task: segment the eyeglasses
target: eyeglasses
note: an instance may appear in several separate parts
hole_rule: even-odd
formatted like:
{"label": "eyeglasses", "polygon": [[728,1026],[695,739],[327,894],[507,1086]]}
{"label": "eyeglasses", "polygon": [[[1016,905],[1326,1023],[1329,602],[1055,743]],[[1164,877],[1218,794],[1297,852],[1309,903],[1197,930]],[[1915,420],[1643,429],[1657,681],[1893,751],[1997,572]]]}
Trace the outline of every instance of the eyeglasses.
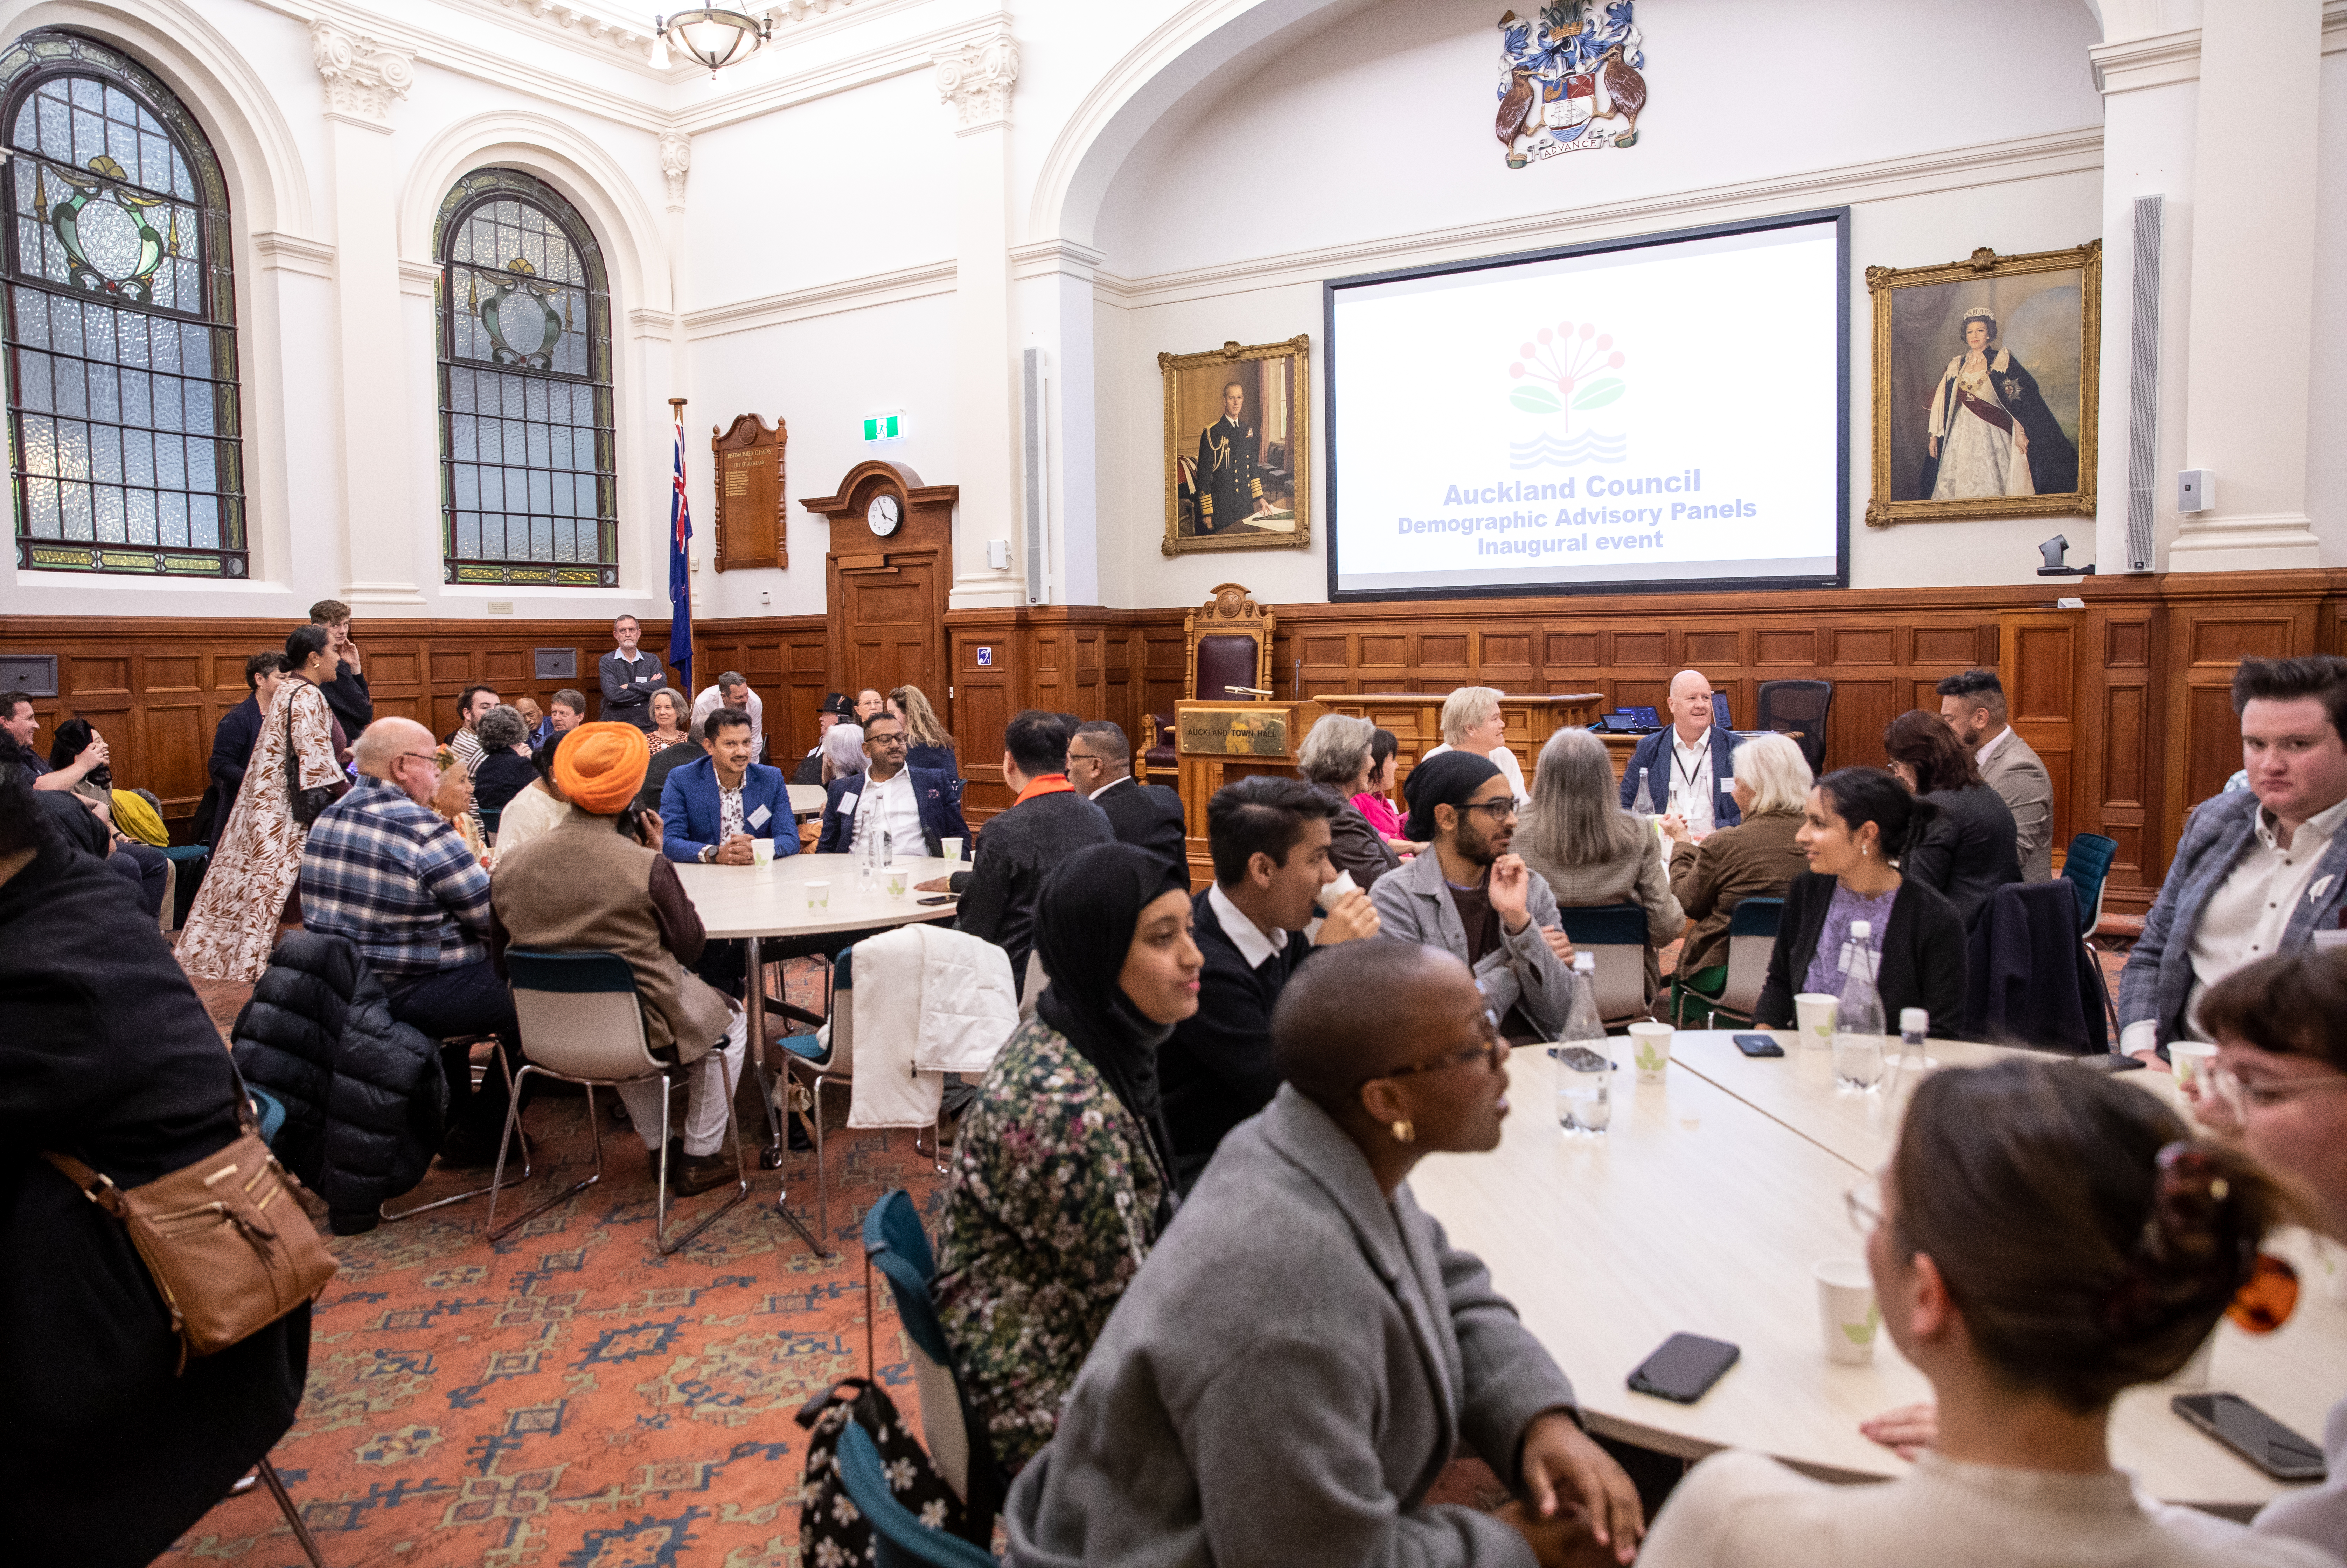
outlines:
{"label": "eyeglasses", "polygon": [[431,753],[395,753],[396,757],[425,761],[437,769],[439,765],[437,757]]}
{"label": "eyeglasses", "polygon": [[890,745],[901,747],[906,744],[906,736],[899,734],[866,735],[867,743],[877,745]]}
{"label": "eyeglasses", "polygon": [[1881,1187],[1881,1173],[1878,1172],[1864,1178],[1845,1192],[1844,1200],[1850,1222],[1860,1234],[1869,1235],[1886,1223]]}
{"label": "eyeglasses", "polygon": [[1460,809],[1466,811],[1479,811],[1488,813],[1494,821],[1516,817],[1518,809],[1512,798],[1490,801],[1468,803]]}
{"label": "eyeglasses", "polygon": [[2250,1108],[2266,1109],[2304,1094],[2347,1088],[2347,1076],[2338,1076],[2276,1081],[2244,1081],[2233,1071],[2221,1067],[2209,1067],[2204,1076],[2211,1092],[2239,1119],[2244,1118]]}
{"label": "eyeglasses", "polygon": [[1459,1049],[1426,1061],[1406,1065],[1374,1076],[1378,1078],[1397,1078],[1442,1071],[1481,1059],[1495,1071],[1504,1068],[1511,1049],[1501,1033],[1497,1017],[1487,1007],[1481,1014],[1481,1039],[1475,1044]]}

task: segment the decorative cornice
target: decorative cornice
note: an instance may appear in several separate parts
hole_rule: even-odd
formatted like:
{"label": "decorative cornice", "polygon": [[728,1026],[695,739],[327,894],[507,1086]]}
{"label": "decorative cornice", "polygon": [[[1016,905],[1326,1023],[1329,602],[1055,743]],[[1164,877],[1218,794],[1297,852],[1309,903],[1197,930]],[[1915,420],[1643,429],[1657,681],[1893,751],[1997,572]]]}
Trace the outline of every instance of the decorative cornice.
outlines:
{"label": "decorative cornice", "polygon": [[436,261],[401,258],[396,265],[402,293],[407,296],[431,298],[442,275],[442,266]]}
{"label": "decorative cornice", "polygon": [[686,338],[696,339],[759,329],[813,317],[892,303],[956,292],[957,264],[950,259],[928,264],[815,285],[806,288],[687,313],[682,319]]}
{"label": "decorative cornice", "polygon": [[675,313],[649,307],[631,307],[623,313],[631,336],[651,336],[673,338],[679,319]]}
{"label": "decorative cornice", "polygon": [[2196,27],[2094,46],[2088,51],[2099,89],[2106,96],[2198,80],[2202,30]]}
{"label": "decorative cornice", "polygon": [[686,183],[692,159],[691,138],[681,131],[670,130],[661,133],[659,142],[660,161],[666,185],[668,210],[682,213],[686,208]]}
{"label": "decorative cornice", "polygon": [[388,128],[391,102],[405,97],[415,80],[413,52],[381,43],[372,36],[350,32],[330,18],[320,16],[310,23],[314,63],[325,86],[328,114],[346,119]]}
{"label": "decorative cornice", "polygon": [[1062,273],[1086,282],[1093,281],[1107,255],[1104,251],[1068,240],[1053,240],[1014,247],[1009,252],[1013,280],[1023,280]]}
{"label": "decorative cornice", "polygon": [[251,238],[251,251],[261,271],[278,270],[326,279],[334,277],[336,249],[333,244],[281,231],[257,232]]}
{"label": "decorative cornice", "polygon": [[1096,274],[1095,297],[1128,309],[1448,259],[1532,247],[1598,235],[1640,231],[1673,220],[1717,220],[1747,214],[1796,210],[1802,205],[1882,200],[1966,187],[2100,169],[2103,162],[2102,128],[2090,128],[1851,164],[1763,179],[1717,186],[1357,241],[1216,266],[1138,277]]}
{"label": "decorative cornice", "polygon": [[936,84],[941,102],[953,106],[958,111],[959,127],[969,131],[1009,123],[1010,99],[1019,75],[1020,58],[1017,44],[1005,26],[988,37],[935,54]]}
{"label": "decorative cornice", "polygon": [[[724,87],[716,97],[674,113],[669,126],[693,135],[749,120],[810,101],[933,67],[938,52],[983,39],[1009,26],[1009,14],[998,9],[939,26],[930,33],[895,40],[805,69],[749,81],[743,87]],[[926,4],[928,0],[859,0],[856,20],[875,19],[891,4]]]}

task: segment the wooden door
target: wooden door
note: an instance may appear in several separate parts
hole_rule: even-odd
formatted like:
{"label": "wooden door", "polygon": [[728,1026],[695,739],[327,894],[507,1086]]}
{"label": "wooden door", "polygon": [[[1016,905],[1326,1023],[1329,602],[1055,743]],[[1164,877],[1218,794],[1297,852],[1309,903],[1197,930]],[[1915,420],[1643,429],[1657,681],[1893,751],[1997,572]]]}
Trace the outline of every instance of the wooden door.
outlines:
{"label": "wooden door", "polygon": [[934,553],[890,552],[883,568],[852,568],[843,564],[836,569],[835,613],[838,619],[843,690],[850,693],[867,687],[885,692],[901,684],[916,685],[939,703],[946,691],[938,556]]}

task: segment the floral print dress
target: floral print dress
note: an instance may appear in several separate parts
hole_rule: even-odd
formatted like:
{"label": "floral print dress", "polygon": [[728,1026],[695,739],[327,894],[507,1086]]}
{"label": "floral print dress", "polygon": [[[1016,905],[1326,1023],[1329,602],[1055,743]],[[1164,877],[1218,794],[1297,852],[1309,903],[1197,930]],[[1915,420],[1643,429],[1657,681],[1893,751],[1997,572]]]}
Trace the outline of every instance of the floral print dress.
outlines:
{"label": "floral print dress", "polygon": [[334,755],[334,722],[319,688],[297,675],[286,679],[262,724],[231,815],[214,849],[176,951],[190,976],[256,983],[268,968],[283,910],[296,883],[308,828],[292,819],[287,783],[289,743],[302,789],[327,787],[346,781]]}
{"label": "floral print dress", "polygon": [[1059,1032],[1038,1018],[1025,1022],[1003,1048],[958,1131],[940,1242],[935,1296],[959,1379],[1007,1475],[1022,1467],[1053,1435],[1061,1408],[1090,1348],[1154,1241],[1163,1184],[1142,1127],[1095,1068]]}

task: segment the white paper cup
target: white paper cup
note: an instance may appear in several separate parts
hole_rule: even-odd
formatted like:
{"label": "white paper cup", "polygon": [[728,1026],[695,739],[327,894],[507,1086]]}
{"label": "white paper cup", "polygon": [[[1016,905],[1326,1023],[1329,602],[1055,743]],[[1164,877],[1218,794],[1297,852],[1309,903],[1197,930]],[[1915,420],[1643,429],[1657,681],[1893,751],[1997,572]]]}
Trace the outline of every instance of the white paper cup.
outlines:
{"label": "white paper cup", "polygon": [[1836,1258],[1815,1263],[1812,1272],[1818,1286],[1823,1348],[1829,1360],[1849,1365],[1871,1361],[1881,1320],[1868,1264],[1860,1259]]}
{"label": "white paper cup", "polygon": [[2206,1089],[2206,1072],[2215,1064],[2219,1049],[2213,1044],[2187,1040],[2169,1041],[2168,1049],[2171,1072],[2177,1091],[2187,1099]]}
{"label": "white paper cup", "polygon": [[1632,1042],[1631,1053],[1639,1083],[1645,1084],[1664,1083],[1669,1064],[1673,1028],[1670,1024],[1657,1021],[1642,1021],[1629,1024],[1627,1031]]}
{"label": "white paper cup", "polygon": [[1337,877],[1318,890],[1315,898],[1316,904],[1324,915],[1329,912],[1336,903],[1357,889],[1357,885],[1348,871],[1341,871]]}
{"label": "white paper cup", "polygon": [[900,898],[906,896],[909,883],[909,873],[905,867],[891,866],[883,872],[882,878],[886,894],[892,898]]}
{"label": "white paper cup", "polygon": [[752,839],[753,864],[760,866],[771,865],[774,855],[774,845],[773,839],[760,837]]}
{"label": "white paper cup", "polygon": [[804,884],[809,910],[827,908],[829,898],[829,883],[825,880],[811,880]]}
{"label": "white paper cup", "polygon": [[948,861],[958,862],[962,859],[964,839],[958,836],[940,838],[940,847],[941,856]]}
{"label": "white paper cup", "polygon": [[1806,1048],[1819,1049],[1829,1046],[1838,1013],[1838,997],[1817,993],[1802,993],[1796,996],[1797,1028],[1800,1044]]}

